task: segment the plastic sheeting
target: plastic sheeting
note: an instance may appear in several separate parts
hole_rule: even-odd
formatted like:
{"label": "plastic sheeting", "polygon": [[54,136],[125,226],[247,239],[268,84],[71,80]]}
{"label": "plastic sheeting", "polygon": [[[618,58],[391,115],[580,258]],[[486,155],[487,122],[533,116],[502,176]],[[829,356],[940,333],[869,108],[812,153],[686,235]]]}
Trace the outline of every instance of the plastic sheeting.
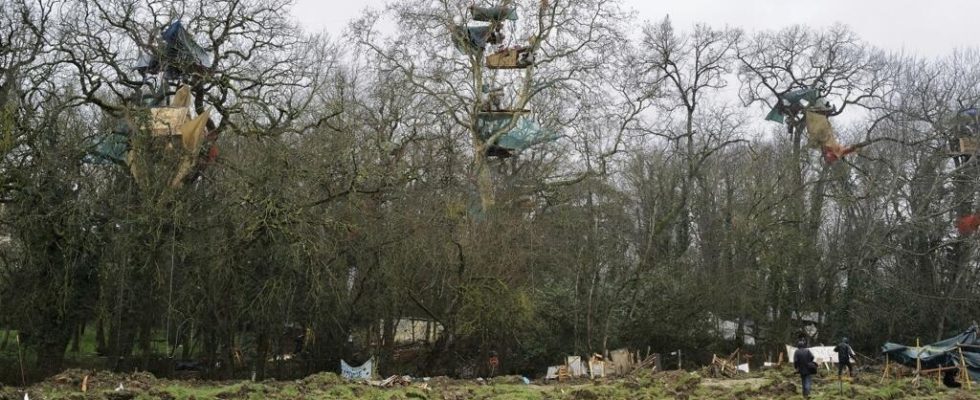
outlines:
{"label": "plastic sheeting", "polygon": [[509,20],[513,21],[518,19],[516,8],[510,7],[483,7],[471,6],[470,8],[474,21],[492,22],[505,20]]}
{"label": "plastic sheeting", "polygon": [[136,69],[142,73],[155,74],[163,70],[169,78],[174,78],[184,73],[211,68],[210,54],[196,42],[193,37],[184,27],[180,20],[173,22],[161,30],[160,45],[152,54],[143,54],[137,62]]}
{"label": "plastic sheeting", "polygon": [[126,135],[118,133],[112,133],[97,140],[91,154],[87,155],[84,161],[88,163],[95,164],[124,163],[126,159],[126,154],[129,150],[128,138]]}
{"label": "plastic sheeting", "polygon": [[606,376],[605,369],[605,362],[600,359],[593,357],[589,362],[589,370],[591,378],[600,378]]}
{"label": "plastic sheeting", "polygon": [[582,360],[580,356],[568,356],[566,360],[566,365],[568,366],[570,375],[573,377],[579,377],[586,376],[588,369],[586,363]]}
{"label": "plastic sheeting", "polygon": [[558,136],[553,132],[544,129],[531,119],[517,116],[511,113],[481,113],[477,125],[482,140],[489,140],[495,134],[507,128],[515,118],[514,126],[505,133],[497,138],[496,142],[491,144],[501,148],[513,151],[521,151],[540,143],[556,140]]}
{"label": "plastic sheeting", "polygon": [[499,44],[503,39],[502,35],[488,26],[466,26],[454,25],[451,29],[451,33],[454,45],[459,50],[465,53],[471,54],[480,53],[489,44]]}
{"label": "plastic sheeting", "polygon": [[790,91],[782,95],[777,99],[777,103],[767,115],[766,120],[780,123],[784,123],[786,113],[791,110],[799,110],[804,108],[804,101],[808,104],[815,104],[819,98],[819,91],[811,88],[802,88],[796,90]]}
{"label": "plastic sheeting", "polygon": [[341,360],[341,376],[346,379],[351,380],[359,380],[366,381],[372,379],[374,358],[370,359],[360,366],[356,367],[350,366],[345,360]]}
{"label": "plastic sheeting", "polygon": [[[807,347],[814,356],[814,361],[819,364],[826,363],[839,363],[837,354],[834,350],[834,346],[813,346],[815,347]],[[786,345],[787,354],[790,358],[789,361],[792,362],[792,358],[797,348],[792,346]]]}
{"label": "plastic sheeting", "polygon": [[889,342],[882,345],[882,352],[891,360],[915,369],[918,359],[923,369],[931,369],[943,367],[957,366],[961,364],[960,353],[961,348],[962,353],[969,375],[973,381],[980,381],[980,341],[977,336],[977,325],[956,336],[935,343],[920,347],[907,346]]}

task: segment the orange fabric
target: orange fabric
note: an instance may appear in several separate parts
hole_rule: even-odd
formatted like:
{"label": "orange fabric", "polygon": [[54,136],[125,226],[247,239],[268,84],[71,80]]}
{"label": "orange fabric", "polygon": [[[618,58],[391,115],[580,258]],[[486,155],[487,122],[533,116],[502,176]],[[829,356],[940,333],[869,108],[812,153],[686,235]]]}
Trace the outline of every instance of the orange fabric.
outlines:
{"label": "orange fabric", "polygon": [[958,232],[962,235],[969,235],[975,233],[980,227],[980,215],[974,214],[965,215],[958,218],[956,225]]}

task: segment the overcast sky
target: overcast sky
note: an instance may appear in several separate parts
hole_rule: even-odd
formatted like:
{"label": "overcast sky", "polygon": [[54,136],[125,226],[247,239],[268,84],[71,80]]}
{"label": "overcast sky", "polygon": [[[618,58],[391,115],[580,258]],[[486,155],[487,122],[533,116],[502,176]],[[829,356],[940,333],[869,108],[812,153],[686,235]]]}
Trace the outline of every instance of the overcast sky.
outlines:
{"label": "overcast sky", "polygon": [[[955,48],[980,46],[980,0],[823,0],[801,1],[770,0],[621,0],[623,4],[636,10],[640,21],[657,21],[669,14],[677,27],[687,27],[696,22],[704,22],[717,27],[725,26],[740,27],[748,31],[775,29],[794,24],[804,24],[816,27],[828,26],[840,22],[848,25],[865,40],[880,47],[928,56],[945,55]],[[389,0],[297,0],[293,12],[305,28],[316,32],[325,31],[334,37],[339,37],[350,18],[356,17],[365,6],[382,7]]]}

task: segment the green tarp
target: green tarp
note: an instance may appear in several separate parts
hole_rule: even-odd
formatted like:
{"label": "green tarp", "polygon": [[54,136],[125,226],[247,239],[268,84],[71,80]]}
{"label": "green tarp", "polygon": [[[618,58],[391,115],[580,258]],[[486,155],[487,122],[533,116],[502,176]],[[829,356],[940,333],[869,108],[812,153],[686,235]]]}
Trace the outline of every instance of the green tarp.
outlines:
{"label": "green tarp", "polygon": [[90,154],[85,157],[85,162],[93,164],[124,163],[128,149],[129,151],[128,136],[117,133],[109,133],[111,134],[98,138]]}
{"label": "green tarp", "polygon": [[808,104],[815,104],[819,98],[819,90],[810,88],[802,88],[785,93],[777,98],[777,103],[767,115],[766,120],[780,123],[784,122],[786,113],[792,110],[801,110],[805,107],[802,102],[805,100]]}
{"label": "green tarp", "polygon": [[968,372],[973,381],[980,381],[980,342],[977,337],[977,327],[973,326],[966,331],[956,336],[918,348],[894,343],[885,343],[882,347],[882,353],[888,356],[890,360],[915,369],[918,359],[922,369],[932,369],[942,367],[958,366],[961,364],[960,351],[962,348],[963,360],[967,366]]}
{"label": "green tarp", "polygon": [[504,129],[516,118],[513,128],[501,135],[493,145],[505,149],[513,151],[522,151],[534,145],[558,139],[555,133],[544,129],[531,119],[517,116],[511,113],[481,113],[478,119],[477,125],[481,138],[488,140],[496,133]]}
{"label": "green tarp", "polygon": [[473,19],[477,21],[490,22],[506,20],[513,20],[511,21],[518,20],[516,8],[510,7],[480,7],[472,6],[471,9],[473,15]]}

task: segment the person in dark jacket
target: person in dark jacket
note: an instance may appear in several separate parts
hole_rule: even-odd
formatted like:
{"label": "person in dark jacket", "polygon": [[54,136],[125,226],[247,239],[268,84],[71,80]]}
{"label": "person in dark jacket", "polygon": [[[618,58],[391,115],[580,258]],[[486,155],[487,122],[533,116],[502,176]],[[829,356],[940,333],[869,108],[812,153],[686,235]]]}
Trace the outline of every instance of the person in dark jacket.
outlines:
{"label": "person in dark jacket", "polygon": [[816,364],[814,360],[814,356],[808,348],[804,340],[800,340],[797,344],[797,348],[793,356],[793,362],[794,366],[800,375],[802,383],[802,393],[804,398],[809,398],[809,396],[812,386],[813,375],[816,374]]}
{"label": "person in dark jacket", "polygon": [[845,336],[841,342],[834,349],[838,356],[838,376],[840,377],[845,367],[847,368],[850,377],[853,377],[853,368],[851,364],[851,359],[855,354],[852,348],[849,345],[848,340]]}

